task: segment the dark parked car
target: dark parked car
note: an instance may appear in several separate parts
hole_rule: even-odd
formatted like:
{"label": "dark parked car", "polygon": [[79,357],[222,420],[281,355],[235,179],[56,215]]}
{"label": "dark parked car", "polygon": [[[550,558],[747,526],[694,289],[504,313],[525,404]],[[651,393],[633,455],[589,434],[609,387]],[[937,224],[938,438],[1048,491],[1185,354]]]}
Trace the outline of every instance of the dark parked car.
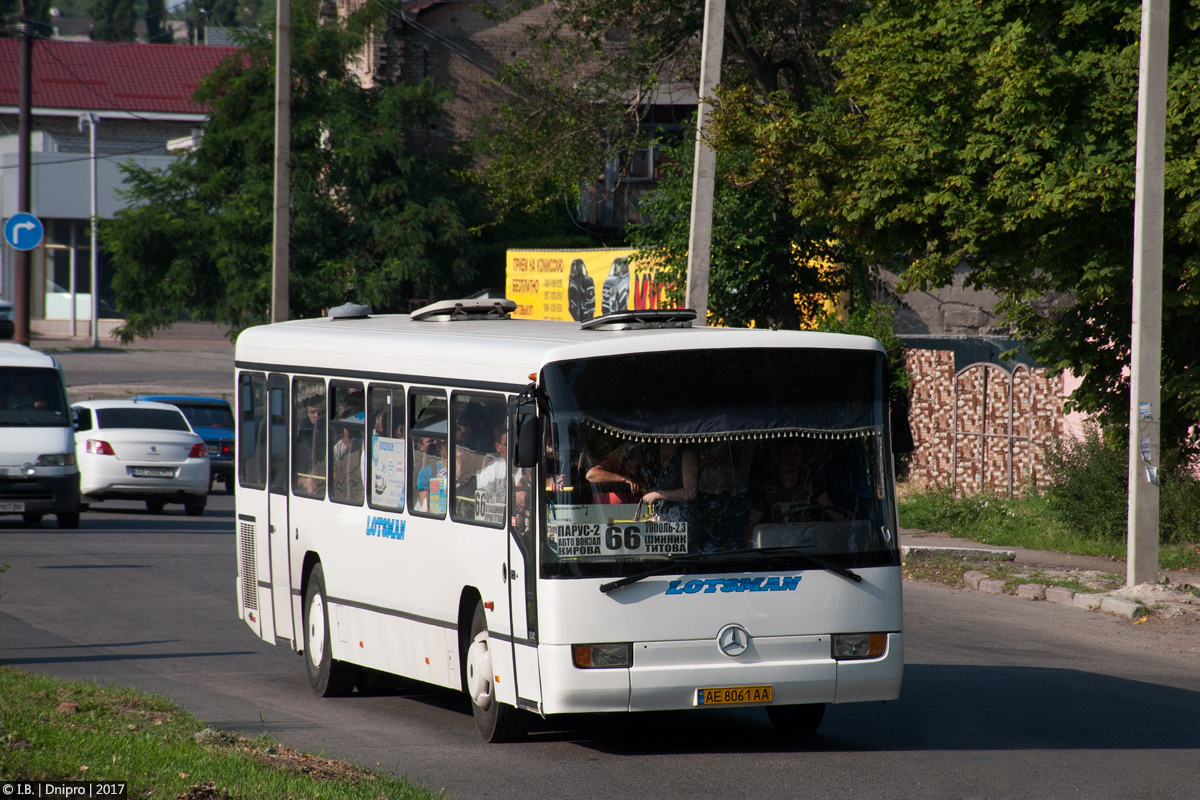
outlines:
{"label": "dark parked car", "polygon": [[212,477],[222,482],[226,493],[233,493],[235,468],[234,455],[235,417],[229,402],[220,398],[178,395],[143,395],[133,399],[138,400],[166,403],[176,406],[181,410],[195,432],[204,440],[211,465]]}

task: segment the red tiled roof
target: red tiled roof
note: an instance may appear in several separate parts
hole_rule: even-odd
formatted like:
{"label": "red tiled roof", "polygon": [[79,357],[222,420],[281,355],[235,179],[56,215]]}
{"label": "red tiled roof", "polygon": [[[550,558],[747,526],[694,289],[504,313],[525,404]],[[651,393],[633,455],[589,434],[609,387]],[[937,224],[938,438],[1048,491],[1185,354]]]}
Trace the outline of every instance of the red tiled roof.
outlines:
{"label": "red tiled roof", "polygon": [[[36,40],[33,47],[32,72],[32,105],[34,109],[61,109],[99,111],[115,110],[146,113],[202,113],[208,110],[191,99],[201,80],[229,55],[239,52],[240,48],[132,43],[117,44]],[[17,107],[19,100],[19,39],[0,37],[0,106]]]}

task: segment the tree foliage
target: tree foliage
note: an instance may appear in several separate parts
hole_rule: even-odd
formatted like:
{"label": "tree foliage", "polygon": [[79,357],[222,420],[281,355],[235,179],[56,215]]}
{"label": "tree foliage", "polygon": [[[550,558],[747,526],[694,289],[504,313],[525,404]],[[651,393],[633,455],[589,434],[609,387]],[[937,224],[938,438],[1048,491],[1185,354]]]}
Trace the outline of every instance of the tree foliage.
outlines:
{"label": "tree foliage", "polygon": [[136,13],[133,0],[93,0],[92,7],[93,28],[90,36],[94,41],[113,42],[131,42],[136,40]]}
{"label": "tree foliage", "polygon": [[[565,0],[552,4],[549,18],[525,28],[532,52],[501,69],[495,81],[500,90],[497,112],[486,122],[478,139],[489,187],[504,209],[577,196],[581,187],[594,181],[602,164],[644,142],[648,133],[636,123],[644,117],[657,90],[678,96],[682,87],[696,88],[699,65],[699,38],[703,28],[704,0]],[[860,0],[727,0],[722,82],[734,86],[748,86],[761,96],[780,90],[802,105],[833,88],[833,72],[828,58],[820,54],[828,39]],[[535,5],[531,0],[496,0],[497,16],[513,17]]]}
{"label": "tree foliage", "polygon": [[[719,157],[713,207],[709,313],[723,324],[794,329],[813,326],[823,314],[825,301],[859,286],[865,270],[854,261],[853,253],[831,237],[828,228],[793,215],[786,199],[787,187],[780,181],[765,177],[746,183],[738,183],[739,171],[749,160],[744,152],[723,151]],[[671,289],[671,301],[681,305],[686,280],[690,224],[694,142],[689,140],[666,150],[669,165],[657,188],[642,199],[641,209],[646,221],[629,227],[629,242],[642,250],[634,259],[657,269]]]}
{"label": "tree foliage", "polygon": [[[1137,3],[1113,1],[1001,0],[981,5],[967,0],[892,0],[875,4],[855,25],[847,26],[831,41],[840,74],[836,104],[805,108],[778,94],[765,104],[732,95],[725,110],[731,134],[757,153],[752,175],[786,175],[799,215],[824,216],[838,235],[877,259],[900,263],[907,287],[946,286],[959,263],[971,265],[969,284],[999,292],[1004,313],[1040,361],[1085,374],[1073,402],[1082,410],[1100,415],[1106,428],[1117,432],[1127,424],[1131,304],[1131,280],[1139,20]],[[1194,345],[1200,331],[1197,236],[1200,232],[1200,206],[1194,174],[1200,161],[1200,37],[1200,8],[1172,4],[1164,268],[1162,433],[1168,464],[1193,447],[1187,431],[1200,412],[1200,353]],[[1031,299],[1062,292],[1074,299],[1069,309],[1043,316],[1031,310]]]}
{"label": "tree foliage", "polygon": [[[381,310],[393,308],[404,298],[456,292],[472,278],[470,225],[475,221],[474,193],[462,178],[464,163],[458,153],[422,153],[415,132],[444,99],[430,85],[362,89],[348,69],[372,18],[357,15],[346,25],[318,25],[313,2],[293,5],[290,309],[293,317],[313,316],[346,301],[364,302]],[[270,304],[273,206],[274,45],[266,35],[251,33],[241,53],[225,62],[205,79],[195,97],[212,111],[200,146],[163,171],[125,166],[131,205],[101,227],[102,241],[113,259],[118,306],[128,314],[120,334],[127,340],[171,324],[182,315],[229,324],[235,330],[268,320]]]}

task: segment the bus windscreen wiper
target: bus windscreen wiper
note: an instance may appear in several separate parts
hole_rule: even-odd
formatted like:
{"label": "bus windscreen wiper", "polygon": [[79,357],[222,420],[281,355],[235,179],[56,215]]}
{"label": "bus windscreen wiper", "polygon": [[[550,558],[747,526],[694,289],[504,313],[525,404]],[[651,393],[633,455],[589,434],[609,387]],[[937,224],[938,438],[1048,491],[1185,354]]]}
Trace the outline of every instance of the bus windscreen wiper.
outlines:
{"label": "bus windscreen wiper", "polygon": [[606,594],[618,588],[652,577],[669,572],[681,565],[711,561],[736,561],[756,556],[791,555],[799,557],[816,567],[844,577],[857,583],[862,581],[862,576],[848,568],[807,553],[797,547],[772,547],[730,551],[725,551],[670,558],[660,566],[636,575],[626,577],[600,585],[600,591]]}
{"label": "bus windscreen wiper", "polygon": [[846,567],[804,552],[802,548],[793,546],[789,547],[775,547],[750,549],[742,552],[766,555],[796,555],[817,567],[844,577],[857,583],[862,581],[862,576]]}

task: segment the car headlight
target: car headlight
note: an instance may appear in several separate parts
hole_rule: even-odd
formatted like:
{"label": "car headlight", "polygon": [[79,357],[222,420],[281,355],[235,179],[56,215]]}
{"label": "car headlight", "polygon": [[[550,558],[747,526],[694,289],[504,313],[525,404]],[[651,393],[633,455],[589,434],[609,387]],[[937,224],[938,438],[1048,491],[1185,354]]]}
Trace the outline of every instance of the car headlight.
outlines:
{"label": "car headlight", "polygon": [[36,466],[43,467],[56,467],[71,466],[76,464],[76,458],[75,453],[56,454],[45,454],[39,456],[36,462]]}

